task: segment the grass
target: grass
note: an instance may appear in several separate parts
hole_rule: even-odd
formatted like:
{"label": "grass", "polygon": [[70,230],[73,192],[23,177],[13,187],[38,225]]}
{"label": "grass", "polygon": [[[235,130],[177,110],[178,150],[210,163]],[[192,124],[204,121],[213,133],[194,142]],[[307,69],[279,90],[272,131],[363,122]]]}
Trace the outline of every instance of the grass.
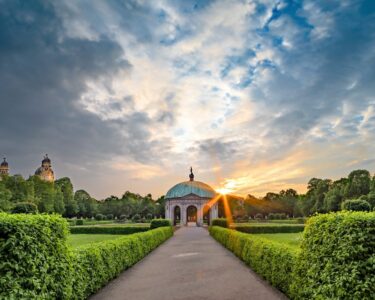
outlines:
{"label": "grass", "polygon": [[116,239],[124,236],[125,235],[121,235],[101,234],[72,234],[68,236],[68,244],[74,248],[76,248],[87,244],[99,242],[107,240]]}
{"label": "grass", "polygon": [[300,245],[302,237],[302,232],[300,233],[282,233],[262,234],[256,234],[257,237],[261,237],[289,246],[293,248],[298,248]]}

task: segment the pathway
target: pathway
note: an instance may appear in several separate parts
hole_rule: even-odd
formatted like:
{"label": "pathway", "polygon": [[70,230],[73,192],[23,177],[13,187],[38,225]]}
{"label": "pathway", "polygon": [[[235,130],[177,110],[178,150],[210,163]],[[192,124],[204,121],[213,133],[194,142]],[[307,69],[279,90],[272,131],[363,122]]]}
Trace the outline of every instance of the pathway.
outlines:
{"label": "pathway", "polygon": [[130,269],[124,272],[116,279],[111,282],[89,299],[96,300],[104,299],[115,300],[125,299],[138,300],[157,300],[212,299],[219,300],[234,299],[238,300],[245,299],[264,300],[283,299],[287,298],[260,278],[235,256],[210,237],[206,229],[198,227],[183,227],[175,232],[175,235]]}

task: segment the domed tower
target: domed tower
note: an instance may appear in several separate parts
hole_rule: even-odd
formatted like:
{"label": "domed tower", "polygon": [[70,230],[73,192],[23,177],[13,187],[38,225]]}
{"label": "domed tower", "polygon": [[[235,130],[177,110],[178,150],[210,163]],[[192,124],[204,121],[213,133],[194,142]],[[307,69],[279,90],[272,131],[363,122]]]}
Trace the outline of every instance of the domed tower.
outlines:
{"label": "domed tower", "polygon": [[206,221],[209,225],[213,218],[217,218],[218,214],[218,205],[215,200],[217,195],[216,191],[209,185],[203,182],[195,180],[195,177],[191,166],[190,171],[189,180],[178,183],[168,190],[165,196],[166,202],[165,210],[167,219],[170,219],[173,224],[188,225],[195,224],[201,227]]}
{"label": "domed tower", "polygon": [[42,180],[50,182],[53,182],[54,180],[54,173],[51,166],[51,161],[47,153],[44,157],[44,158],[42,161],[42,165],[35,171],[35,175],[39,176]]}
{"label": "domed tower", "polygon": [[7,161],[6,162],[6,158],[3,158],[3,161],[0,166],[0,176],[7,175],[9,175],[9,165]]}

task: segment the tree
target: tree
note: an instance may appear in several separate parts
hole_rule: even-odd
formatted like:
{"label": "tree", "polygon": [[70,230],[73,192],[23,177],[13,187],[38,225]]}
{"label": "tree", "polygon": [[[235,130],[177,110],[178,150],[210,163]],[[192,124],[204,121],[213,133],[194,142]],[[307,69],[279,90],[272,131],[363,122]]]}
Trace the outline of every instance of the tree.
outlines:
{"label": "tree", "polygon": [[28,202],[19,202],[13,207],[12,212],[13,214],[19,213],[34,214],[38,212],[37,207],[34,203]]}
{"label": "tree", "polygon": [[370,205],[367,201],[358,199],[356,200],[347,200],[343,202],[342,206],[343,210],[358,211],[369,211],[371,210]]}
{"label": "tree", "polygon": [[358,198],[363,195],[367,195],[369,193],[370,189],[371,178],[370,173],[366,170],[355,170],[350,173],[348,177],[348,184],[345,191],[345,198]]}
{"label": "tree", "polygon": [[65,212],[65,208],[64,197],[62,192],[59,187],[56,187],[55,193],[54,210],[57,213],[63,215]]}
{"label": "tree", "polygon": [[54,184],[51,182],[45,181],[41,179],[37,176],[31,176],[28,180],[28,181],[33,182],[35,197],[39,212],[42,212],[51,213],[55,212],[55,195]]}
{"label": "tree", "polygon": [[78,215],[82,217],[89,218],[90,218],[96,215],[97,209],[98,204],[97,201],[90,196],[89,193],[84,190],[77,190],[74,195],[74,199],[78,206]]}
{"label": "tree", "polygon": [[332,183],[330,179],[324,179],[312,178],[308,183],[308,191],[306,195],[306,196],[309,200],[308,203],[313,205],[310,209],[309,214],[311,214],[317,212],[322,213],[320,212],[325,212],[324,201],[325,196],[329,189]]}
{"label": "tree", "polygon": [[11,201],[12,195],[11,191],[5,187],[5,185],[1,180],[0,182],[0,211],[5,211],[5,212],[9,211],[12,205]]}
{"label": "tree", "polygon": [[68,177],[64,177],[55,181],[55,185],[60,188],[63,194],[63,196],[65,207],[65,211],[64,216],[67,217],[73,217],[77,215],[78,211],[78,207],[77,203],[74,199],[73,190],[73,186],[70,179]]}

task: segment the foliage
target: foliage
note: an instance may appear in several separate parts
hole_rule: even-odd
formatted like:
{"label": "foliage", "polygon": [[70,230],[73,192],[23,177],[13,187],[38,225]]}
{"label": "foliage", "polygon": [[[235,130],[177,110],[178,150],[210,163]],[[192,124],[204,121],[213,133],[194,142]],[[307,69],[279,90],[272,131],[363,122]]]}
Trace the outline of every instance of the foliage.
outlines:
{"label": "foliage", "polygon": [[258,225],[252,224],[250,225],[235,225],[234,229],[241,232],[248,233],[254,233],[252,234],[261,233],[290,233],[303,232],[304,230],[304,225],[300,224],[290,224],[278,225],[276,224],[272,226],[268,225]]}
{"label": "foliage", "polygon": [[359,199],[357,200],[347,200],[343,202],[342,206],[343,210],[356,211],[370,211],[371,209],[370,205],[367,201]]}
{"label": "foliage", "polygon": [[253,235],[238,232],[238,231],[227,229],[216,226],[212,226],[209,230],[211,235],[218,241],[240,258],[256,272],[268,281],[274,286],[289,295],[289,288],[293,280],[293,270],[297,256],[297,251],[293,250],[292,248],[270,240]]}
{"label": "foliage", "polygon": [[55,181],[55,185],[60,188],[63,194],[64,203],[65,205],[65,209],[64,216],[69,217],[73,217],[77,215],[78,211],[78,205],[74,198],[73,191],[73,186],[70,179],[66,177],[65,177]]}
{"label": "foliage", "polygon": [[0,212],[0,299],[65,299],[70,298],[71,294],[72,279],[71,275],[73,271],[68,248],[66,244],[66,238],[68,233],[68,229],[66,221],[55,215],[34,215],[16,214],[12,215]]}
{"label": "foliage", "polygon": [[132,221],[135,222],[139,222],[141,220],[141,216],[139,214],[135,214],[132,218]]}
{"label": "foliage", "polygon": [[298,260],[295,281],[293,285],[293,294],[295,299],[371,299],[375,293],[375,213],[353,212],[342,212],[320,215],[310,218],[307,223],[301,246],[301,254]]}
{"label": "foliage", "polygon": [[99,221],[104,219],[104,215],[102,214],[96,214],[95,219]]}
{"label": "foliage", "polygon": [[114,215],[112,214],[107,214],[106,217],[107,220],[113,220],[114,219]]}
{"label": "foliage", "polygon": [[212,219],[212,224],[210,225],[215,226],[219,226],[224,228],[228,228],[229,227],[229,223],[227,219],[223,218]]}
{"label": "foliage", "polygon": [[128,268],[141,259],[173,234],[172,227],[165,227],[122,237],[112,240],[100,242],[81,247],[72,252],[67,245],[67,237],[68,231],[67,222],[59,216],[53,215],[33,215],[0,213],[0,299],[84,299],[115,277],[122,271]]}
{"label": "foliage", "polygon": [[28,214],[34,214],[38,212],[37,206],[33,203],[27,202],[19,202],[13,207],[11,212],[15,214],[17,213]]}
{"label": "foliage", "polygon": [[96,214],[98,210],[98,201],[91,197],[88,192],[87,192],[83,190],[79,190],[74,193],[74,201],[77,203],[78,207],[78,216],[86,218],[91,218],[96,215]]}
{"label": "foliage", "polygon": [[172,225],[169,219],[153,219],[150,224],[150,229],[158,228],[159,227],[172,226]]}
{"label": "foliage", "polygon": [[77,219],[75,223],[75,225],[80,226],[80,225],[84,225],[84,223],[83,219]]}
{"label": "foliage", "polygon": [[136,233],[141,232],[147,231],[151,228],[144,226],[92,226],[80,226],[76,227],[70,227],[70,232],[73,234],[120,234],[124,235]]}
{"label": "foliage", "polygon": [[268,220],[285,220],[287,218],[285,213],[269,213],[267,217]]}
{"label": "foliage", "polygon": [[124,270],[128,268],[140,260],[151,251],[173,235],[173,231],[171,227],[162,227],[142,233],[131,235],[113,240],[106,241],[93,244],[86,247],[77,248],[75,252],[75,259],[74,286],[74,293],[76,298],[83,299],[87,297],[98,290],[109,281],[114,278]]}

